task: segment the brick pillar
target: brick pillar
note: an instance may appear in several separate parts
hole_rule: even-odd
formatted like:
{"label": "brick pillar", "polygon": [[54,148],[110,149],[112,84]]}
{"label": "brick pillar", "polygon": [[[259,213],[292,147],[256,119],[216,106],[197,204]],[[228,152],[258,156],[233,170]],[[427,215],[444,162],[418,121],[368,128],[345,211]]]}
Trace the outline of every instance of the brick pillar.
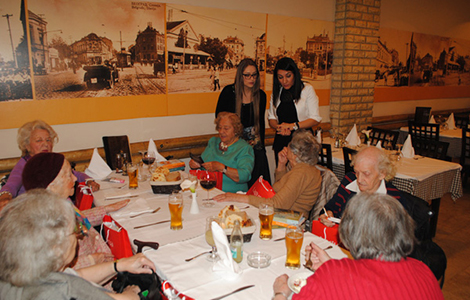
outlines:
{"label": "brick pillar", "polygon": [[347,133],[356,122],[359,132],[371,124],[374,92],[376,62],[381,0],[336,0],[335,33],[335,38],[330,104],[330,113],[331,125],[341,133]]}

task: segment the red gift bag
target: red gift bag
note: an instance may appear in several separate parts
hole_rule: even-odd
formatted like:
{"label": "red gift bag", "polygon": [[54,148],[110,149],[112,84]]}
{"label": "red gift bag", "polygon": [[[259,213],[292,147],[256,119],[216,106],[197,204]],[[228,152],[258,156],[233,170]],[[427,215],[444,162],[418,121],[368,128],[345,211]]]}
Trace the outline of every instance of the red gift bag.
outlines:
{"label": "red gift bag", "polygon": [[90,209],[92,206],[94,198],[91,188],[87,186],[85,182],[80,182],[77,186],[75,193],[75,206],[81,211]]}
{"label": "red gift bag", "polygon": [[312,233],[333,243],[334,244],[339,245],[340,241],[338,229],[339,225],[337,224],[336,224],[332,227],[328,227],[323,224],[318,220],[312,220],[311,225]]}
{"label": "red gift bag", "polygon": [[197,176],[199,179],[199,175],[201,172],[205,172],[214,173],[216,177],[217,181],[216,188],[222,190],[223,180],[223,173],[221,172],[211,172],[203,170],[190,170],[190,174],[193,175]]}
{"label": "red gift bag", "polygon": [[133,252],[128,235],[127,230],[125,229],[109,215],[105,215],[103,219],[102,228],[104,232],[105,239],[111,251],[116,259],[133,256]]}
{"label": "red gift bag", "polygon": [[262,175],[260,176],[257,181],[253,184],[251,188],[248,190],[247,195],[252,195],[264,198],[272,198],[275,194],[275,193],[268,181],[264,180]]}

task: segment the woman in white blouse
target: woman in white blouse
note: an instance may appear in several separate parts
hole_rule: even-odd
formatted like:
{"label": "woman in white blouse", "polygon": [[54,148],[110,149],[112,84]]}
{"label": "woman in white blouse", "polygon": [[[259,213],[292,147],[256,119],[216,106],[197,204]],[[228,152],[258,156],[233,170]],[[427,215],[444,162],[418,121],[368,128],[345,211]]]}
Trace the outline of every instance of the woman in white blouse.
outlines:
{"label": "woman in white blouse", "polygon": [[273,149],[275,153],[276,166],[278,162],[278,153],[291,142],[293,132],[301,128],[312,130],[311,128],[321,122],[321,118],[319,114],[319,101],[313,87],[309,84],[302,82],[300,72],[295,62],[291,58],[285,57],[277,62],[274,70],[273,81],[273,89],[268,112],[268,119],[270,127],[276,130],[276,134],[273,145]]}

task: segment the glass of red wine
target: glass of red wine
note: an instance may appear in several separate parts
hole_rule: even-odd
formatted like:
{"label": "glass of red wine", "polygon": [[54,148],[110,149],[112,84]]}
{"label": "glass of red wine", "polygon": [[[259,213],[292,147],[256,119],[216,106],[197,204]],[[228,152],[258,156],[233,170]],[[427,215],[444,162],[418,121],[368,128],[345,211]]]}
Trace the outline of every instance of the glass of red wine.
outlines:
{"label": "glass of red wine", "polygon": [[151,165],[154,164],[154,163],[156,159],[153,155],[153,153],[143,152],[141,152],[142,156],[142,162],[146,165],[148,166],[149,178],[151,178],[152,174]]}
{"label": "glass of red wine", "polygon": [[198,177],[200,186],[207,191],[207,199],[203,199],[202,205],[205,207],[211,207],[215,205],[215,201],[211,198],[210,197],[210,190],[214,188],[215,187],[217,183],[217,179],[215,173],[206,171],[200,171]]}

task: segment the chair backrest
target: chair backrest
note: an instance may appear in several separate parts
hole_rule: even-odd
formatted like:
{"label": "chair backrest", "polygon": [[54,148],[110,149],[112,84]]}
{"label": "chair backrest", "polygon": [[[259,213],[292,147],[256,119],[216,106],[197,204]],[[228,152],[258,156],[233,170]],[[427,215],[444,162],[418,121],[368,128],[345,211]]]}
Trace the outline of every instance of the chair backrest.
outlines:
{"label": "chair backrest", "polygon": [[412,139],[416,138],[421,139],[428,140],[432,140],[439,141],[439,124],[433,124],[425,123],[427,124],[420,123],[422,124],[412,121],[408,121],[409,130],[409,134],[410,134]]}
{"label": "chair backrest", "polygon": [[405,197],[404,207],[415,222],[416,225],[415,230],[415,234],[416,238],[420,241],[431,239],[432,235],[430,227],[430,222],[431,218],[434,214],[426,201],[420,198],[405,192],[402,192]]}
{"label": "chair backrest", "polygon": [[347,147],[344,147],[342,148],[343,152],[344,162],[345,170],[345,174],[350,173],[348,172],[353,172],[354,170],[353,166],[351,165],[353,156],[357,154],[357,150],[352,149]]}
{"label": "chair backrest", "polygon": [[431,107],[416,107],[415,112],[415,116],[414,121],[417,123],[428,123],[429,121],[430,116],[431,112]]}
{"label": "chair backrest", "polygon": [[319,155],[319,159],[318,164],[326,167],[331,170],[333,170],[332,152],[331,145],[332,144],[323,144],[325,143],[321,144],[321,147]]}
{"label": "chair backrest", "polygon": [[462,128],[462,137],[461,146],[462,144],[461,152],[460,163],[462,166],[469,165],[470,163],[470,129],[468,128]]}
{"label": "chair backrest", "polygon": [[395,131],[377,128],[373,127],[369,127],[368,129],[372,130],[369,135],[371,145],[374,146],[380,141],[383,148],[386,148],[389,143],[391,144],[391,148],[394,149],[398,139],[399,135],[399,131]]}
{"label": "chair backrest", "polygon": [[466,115],[454,115],[455,126],[459,128],[467,128],[469,123],[469,116],[468,114]]}
{"label": "chair backrest", "polygon": [[448,142],[437,141],[431,140],[427,140],[416,138],[412,138],[412,142],[414,150],[415,150],[415,154],[427,157],[443,160],[447,160],[447,151],[449,146]]}
{"label": "chair backrest", "polygon": [[312,221],[313,220],[317,220],[323,208],[329,200],[333,197],[336,192],[340,182],[334,173],[330,170],[322,166],[317,165],[316,167],[321,171],[322,181],[319,195],[314,205],[309,214],[308,220]]}
{"label": "chair backrest", "polygon": [[129,141],[127,135],[121,136],[106,136],[102,137],[105,153],[107,163],[112,170],[115,170],[117,165],[116,158],[116,154],[121,153],[121,151],[127,155],[127,161],[132,163],[132,159],[130,149]]}

